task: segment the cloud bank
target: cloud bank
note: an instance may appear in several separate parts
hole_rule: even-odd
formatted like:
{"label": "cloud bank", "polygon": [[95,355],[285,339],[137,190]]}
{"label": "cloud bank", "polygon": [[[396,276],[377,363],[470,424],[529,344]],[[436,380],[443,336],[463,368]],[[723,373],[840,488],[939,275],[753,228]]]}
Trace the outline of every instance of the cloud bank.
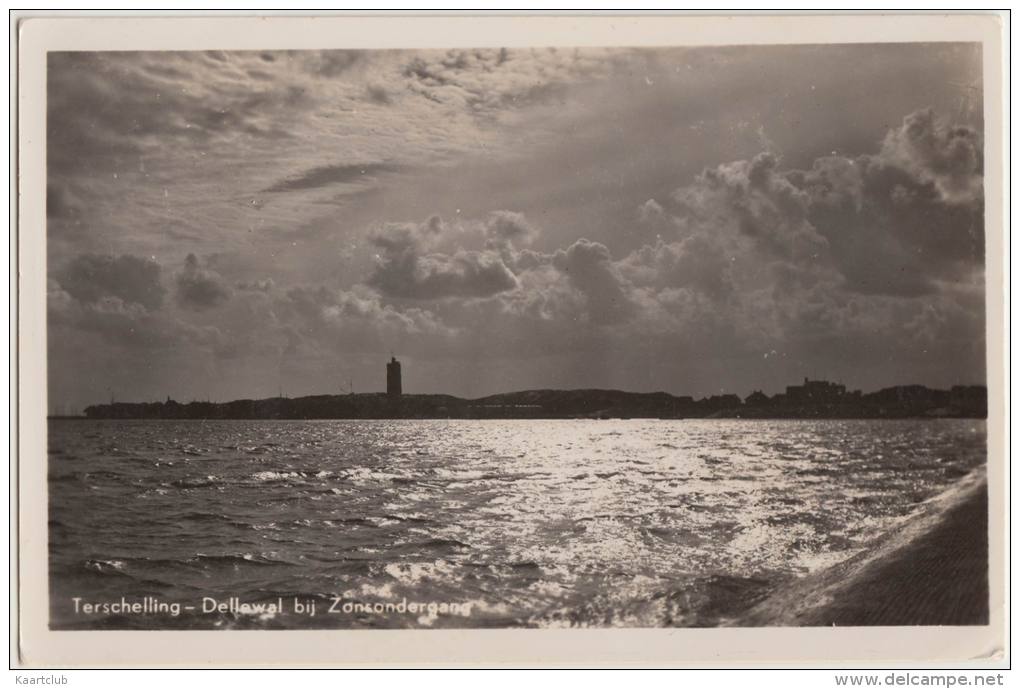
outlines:
{"label": "cloud bank", "polygon": [[360,390],[379,388],[380,362],[392,351],[407,362],[408,389],[471,395],[530,387],[614,387],[696,394],[778,388],[804,376],[841,378],[851,386],[920,382],[936,385],[979,382],[984,378],[984,189],[980,98],[969,106],[954,83],[980,84],[980,51],[962,44],[939,45],[603,50],[320,51],[51,54],[49,64],[47,209],[51,394],[88,404],[113,385],[132,398],[186,396],[195,388],[219,399],[274,394],[284,382],[296,393],[335,391],[340,380],[361,379]]}

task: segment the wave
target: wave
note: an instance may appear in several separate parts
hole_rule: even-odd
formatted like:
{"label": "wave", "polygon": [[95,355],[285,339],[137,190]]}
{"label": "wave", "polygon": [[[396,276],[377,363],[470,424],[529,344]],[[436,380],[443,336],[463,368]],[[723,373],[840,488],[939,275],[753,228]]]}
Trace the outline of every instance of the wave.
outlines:
{"label": "wave", "polygon": [[334,517],[327,520],[323,520],[323,524],[328,527],[335,528],[338,524],[370,526],[374,527],[379,526],[369,518],[365,517]]}
{"label": "wave", "polygon": [[247,524],[235,520],[222,514],[205,512],[188,512],[181,515],[177,518],[183,521],[206,523],[224,523],[236,526],[247,526]]}
{"label": "wave", "polygon": [[82,480],[89,481],[96,479],[103,480],[113,480],[115,481],[120,480],[124,477],[117,472],[102,470],[92,471],[82,474]]}
{"label": "wave", "polygon": [[79,482],[83,480],[85,474],[81,472],[71,472],[67,473],[51,473],[47,479],[51,482]]}
{"label": "wave", "polygon": [[121,560],[88,559],[83,564],[84,568],[90,570],[101,573],[122,573],[125,567],[125,562]]}
{"label": "wave", "polygon": [[252,475],[251,479],[257,482],[267,482],[286,481],[294,479],[328,478],[334,476],[333,472],[328,470],[280,471],[267,471],[259,471]]}
{"label": "wave", "polygon": [[385,514],[382,518],[394,520],[401,522],[426,523],[431,521],[429,518],[415,514]]}
{"label": "wave", "polygon": [[132,557],[117,559],[89,559],[82,563],[84,569],[102,574],[128,575],[141,569],[156,569],[163,570],[173,567],[182,567],[229,566],[236,567],[242,565],[269,566],[285,566],[293,563],[282,559],[274,552],[239,552],[218,554],[198,553],[182,558],[164,557]]}
{"label": "wave", "polygon": [[[252,530],[259,531],[277,531],[281,530],[276,522],[270,522],[263,524],[253,524],[249,525]],[[298,520],[299,521],[294,522],[295,525],[308,520]]]}
{"label": "wave", "polygon": [[179,488],[199,488],[213,486],[220,483],[220,479],[212,474],[204,477],[189,478],[179,479],[171,482],[170,485]]}
{"label": "wave", "polygon": [[116,578],[120,581],[130,579],[134,585],[140,585],[148,587],[166,587],[167,582],[141,576],[129,570],[130,564],[135,561],[130,558],[120,559],[103,559],[95,558],[85,560],[78,564],[78,568],[74,575],[74,581],[80,581],[80,575],[83,571],[88,576],[94,577],[98,580],[105,580],[110,577]]}
{"label": "wave", "polygon": [[541,569],[541,566],[536,561],[530,560],[523,561],[516,561],[507,563],[507,566],[512,569],[519,570],[525,570],[532,571]]}
{"label": "wave", "polygon": [[230,565],[236,567],[240,565],[273,566],[285,566],[293,563],[280,559],[273,553],[258,553],[244,552],[242,553],[210,554],[200,553],[188,558],[184,562],[192,564]]}
{"label": "wave", "polygon": [[293,471],[289,472],[263,471],[256,473],[251,476],[252,479],[259,482],[267,482],[284,481],[295,478],[301,478],[302,476],[300,472]]}
{"label": "wave", "polygon": [[434,538],[421,542],[407,544],[425,548],[443,549],[448,548],[470,548],[471,546],[455,539],[439,538]]}

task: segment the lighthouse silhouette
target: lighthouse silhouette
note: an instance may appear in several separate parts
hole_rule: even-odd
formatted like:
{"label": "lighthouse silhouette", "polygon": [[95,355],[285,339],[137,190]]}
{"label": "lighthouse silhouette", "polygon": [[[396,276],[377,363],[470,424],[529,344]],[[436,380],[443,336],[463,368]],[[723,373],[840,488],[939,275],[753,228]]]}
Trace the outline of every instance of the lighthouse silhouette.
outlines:
{"label": "lighthouse silhouette", "polygon": [[391,361],[386,365],[387,375],[387,395],[391,397],[399,397],[402,393],[401,370],[401,364],[396,358],[391,356]]}

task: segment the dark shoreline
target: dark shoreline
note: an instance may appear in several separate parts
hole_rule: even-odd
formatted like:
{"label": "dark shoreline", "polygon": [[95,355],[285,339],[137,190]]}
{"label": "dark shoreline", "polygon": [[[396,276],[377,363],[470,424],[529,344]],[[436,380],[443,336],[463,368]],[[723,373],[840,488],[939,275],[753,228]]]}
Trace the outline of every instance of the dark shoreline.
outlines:
{"label": "dark shoreline", "polygon": [[236,400],[222,403],[206,402],[179,403],[169,398],[165,402],[101,404],[85,408],[85,417],[96,419],[450,419],[567,419],[654,418],[667,419],[700,418],[773,419],[983,418],[987,417],[987,389],[982,386],[957,386],[945,391],[918,386],[898,386],[866,394],[837,392],[797,398],[781,394],[771,398],[756,392],[743,401],[734,394],[718,395],[696,400],[688,396],[676,396],[663,392],[641,393],[612,390],[529,390],[469,400],[448,395],[420,394],[392,395],[377,393]]}

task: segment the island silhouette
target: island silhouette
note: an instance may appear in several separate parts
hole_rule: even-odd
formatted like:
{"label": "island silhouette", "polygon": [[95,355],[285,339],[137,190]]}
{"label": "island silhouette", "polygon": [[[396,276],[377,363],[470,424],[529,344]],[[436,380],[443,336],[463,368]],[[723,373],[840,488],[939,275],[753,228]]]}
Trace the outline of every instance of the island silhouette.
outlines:
{"label": "island silhouette", "polygon": [[243,399],[220,403],[196,401],[183,404],[169,398],[163,402],[115,403],[92,405],[85,409],[86,419],[407,419],[453,418],[477,419],[654,418],[985,418],[987,414],[987,387],[963,384],[947,389],[932,389],[922,385],[893,386],[865,394],[828,381],[804,379],[803,384],[787,386],[785,393],[769,396],[757,390],[743,399],[734,394],[714,395],[698,399],[661,392],[642,393],[607,389],[540,389],[497,394],[475,399],[467,399],[445,394],[403,394],[400,364],[394,357],[387,365],[387,392],[372,393]]}

